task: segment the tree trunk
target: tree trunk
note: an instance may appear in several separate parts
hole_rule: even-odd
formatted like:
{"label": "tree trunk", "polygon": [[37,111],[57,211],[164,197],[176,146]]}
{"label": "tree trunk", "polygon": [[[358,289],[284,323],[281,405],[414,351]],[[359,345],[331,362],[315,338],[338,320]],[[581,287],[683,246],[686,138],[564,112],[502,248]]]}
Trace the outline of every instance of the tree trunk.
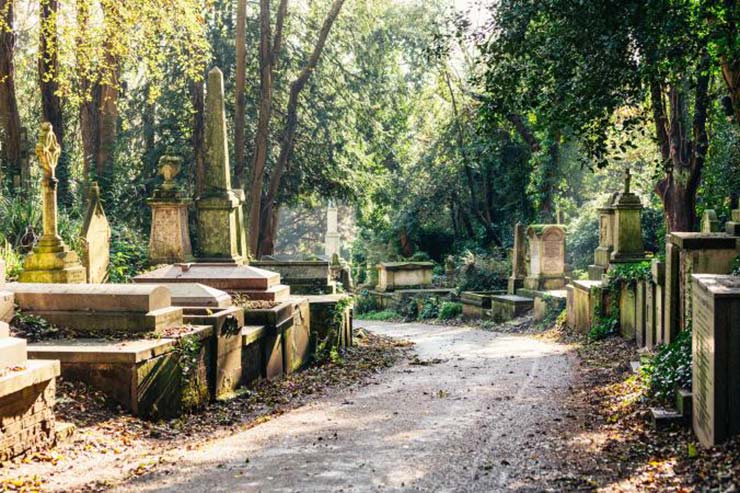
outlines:
{"label": "tree trunk", "polygon": [[329,12],[325,18],[316,43],[310,56],[307,64],[291,85],[284,132],[281,140],[280,153],[272,174],[269,189],[265,198],[263,215],[261,224],[267,226],[267,230],[260,231],[259,254],[264,255],[268,253],[262,251],[261,246],[271,249],[274,244],[275,229],[273,220],[273,208],[277,199],[283,174],[291,157],[294,146],[295,135],[298,125],[298,107],[300,95],[318,64],[321,55],[332,27],[341,10],[345,0],[334,0]]}
{"label": "tree trunk", "polygon": [[[689,131],[684,122],[689,121],[686,92],[688,85],[679,82],[672,85],[666,92],[658,82],[651,83],[651,97],[658,141],[665,166],[665,176],[656,186],[656,191],[664,204],[664,213],[668,229],[673,232],[692,232],[696,226],[696,196],[699,186],[708,148],[708,136],[706,130],[707,111],[710,103],[708,91],[709,85],[709,57],[705,53],[696,70],[697,76],[694,86],[694,107],[692,127]],[[662,97],[667,92],[671,114],[667,113]]]}
{"label": "tree trunk", "polygon": [[237,182],[237,186],[241,186],[241,180],[244,174],[246,154],[245,145],[246,145],[245,124],[245,108],[246,104],[245,91],[246,67],[246,0],[237,0],[236,27],[236,62],[235,95],[234,136],[234,149],[235,175]]}
{"label": "tree trunk", "polygon": [[191,101],[193,108],[193,117],[192,144],[194,164],[195,186],[196,197],[198,197],[203,193],[204,187],[205,161],[205,150],[204,145],[205,139],[204,114],[205,110],[204,87],[203,79],[196,81],[192,81],[190,86],[191,94]]}
{"label": "tree trunk", "polygon": [[[27,170],[23,170],[21,131],[21,125],[15,91],[15,74],[14,63],[15,33],[13,29],[14,22],[13,11],[13,0],[0,0],[0,16],[4,17],[4,21],[0,26],[0,131],[2,131],[3,142],[0,159],[6,162],[8,168],[15,174],[22,178],[28,176]],[[8,29],[2,28],[4,24]]]}

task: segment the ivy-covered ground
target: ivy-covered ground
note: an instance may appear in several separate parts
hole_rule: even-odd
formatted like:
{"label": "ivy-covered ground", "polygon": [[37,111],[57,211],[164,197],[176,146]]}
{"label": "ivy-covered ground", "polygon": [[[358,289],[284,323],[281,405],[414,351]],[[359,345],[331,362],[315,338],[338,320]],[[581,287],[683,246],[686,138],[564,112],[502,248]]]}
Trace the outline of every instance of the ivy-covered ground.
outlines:
{"label": "ivy-covered ground", "polygon": [[276,382],[265,382],[229,401],[215,403],[202,410],[175,420],[153,423],[131,417],[100,393],[82,384],[59,381],[56,419],[75,424],[77,429],[73,437],[51,451],[35,454],[0,466],[0,491],[39,492],[49,491],[88,492],[107,491],[113,484],[154,471],[164,463],[162,458],[166,452],[178,448],[195,449],[210,440],[233,434],[265,422],[322,396],[333,389],[362,384],[367,378],[392,365],[403,356],[409,344],[360,331],[354,347],[345,349],[341,360],[334,359],[320,366],[313,367]]}

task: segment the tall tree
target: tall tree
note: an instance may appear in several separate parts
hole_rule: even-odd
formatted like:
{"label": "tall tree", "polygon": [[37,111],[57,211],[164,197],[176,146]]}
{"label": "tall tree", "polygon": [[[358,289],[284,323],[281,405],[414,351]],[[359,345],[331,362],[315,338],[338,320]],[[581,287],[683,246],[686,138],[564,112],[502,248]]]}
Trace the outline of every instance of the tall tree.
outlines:
{"label": "tall tree", "polygon": [[0,0],[0,128],[3,138],[2,152],[0,156],[12,173],[22,177],[27,176],[27,170],[22,170],[22,157],[21,124],[16,98],[15,81],[14,53],[16,36],[14,29],[14,15],[13,6],[14,0]]}
{"label": "tall tree", "polygon": [[246,96],[245,91],[246,69],[246,0],[237,0],[236,27],[236,56],[235,101],[234,132],[235,174],[238,184],[244,173],[246,154],[245,116]]}
{"label": "tall tree", "polygon": [[311,75],[315,71],[332,27],[346,0],[334,0],[321,28],[315,45],[306,64],[297,77],[291,84],[284,129],[280,144],[280,152],[272,173],[268,191],[264,200],[264,205],[259,233],[260,238],[259,255],[268,255],[274,253],[275,237],[277,218],[275,211],[275,204],[281,184],[283,174],[288,166],[294,147],[296,130],[298,126],[298,114],[299,98]]}

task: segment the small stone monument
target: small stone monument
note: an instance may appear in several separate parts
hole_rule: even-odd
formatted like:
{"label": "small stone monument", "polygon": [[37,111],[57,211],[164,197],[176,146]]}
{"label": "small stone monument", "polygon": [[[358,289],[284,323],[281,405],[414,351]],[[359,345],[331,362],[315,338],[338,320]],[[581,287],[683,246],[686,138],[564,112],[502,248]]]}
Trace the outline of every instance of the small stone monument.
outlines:
{"label": "small stone monument", "polygon": [[524,287],[533,290],[551,290],[562,289],[565,285],[565,231],[562,225],[531,225],[527,231],[530,258],[528,274],[524,281]]}
{"label": "small stone monument", "polygon": [[726,234],[734,236],[740,236],[740,201],[735,206],[735,207],[731,212],[731,220],[726,223]]}
{"label": "small stone monument", "polygon": [[613,235],[615,214],[613,204],[618,194],[613,194],[606,205],[598,209],[599,217],[599,245],[594,252],[594,263],[588,267],[589,276],[589,280],[600,281],[608,269],[614,242]]}
{"label": "small stone monument", "polygon": [[164,178],[163,184],[156,188],[148,203],[152,210],[152,217],[149,246],[150,263],[154,265],[160,264],[189,262],[192,258],[192,249],[190,239],[188,219],[188,206],[190,201],[174,181],[181,169],[182,159],[178,157],[165,155],[161,157],[159,163],[160,173]]}
{"label": "small stone monument", "polygon": [[20,282],[51,283],[84,283],[86,279],[85,269],[81,264],[76,253],[70,250],[64,243],[58,233],[57,200],[57,189],[58,181],[55,176],[55,170],[60,156],[61,150],[50,123],[44,122],[41,127],[36,151],[43,173],[42,184],[43,206],[43,235],[34,248],[32,253],[26,257],[22,272],[19,278]]}
{"label": "small stone monument", "polygon": [[703,446],[714,446],[740,432],[740,338],[740,277],[716,275],[693,275],[692,280],[693,306],[692,382],[693,430]]}
{"label": "small stone monument", "polygon": [[520,223],[516,223],[514,233],[514,244],[512,254],[512,274],[508,281],[508,294],[516,294],[517,289],[523,287],[524,280],[526,276],[526,234],[524,226]]}
{"label": "small stone monument", "polygon": [[613,231],[613,250],[610,257],[610,263],[626,263],[644,261],[646,257],[644,250],[641,226],[641,215],[642,207],[639,197],[631,192],[631,173],[629,167],[625,172],[623,192],[616,195],[612,206],[614,210]]}
{"label": "small stone monument", "polygon": [[240,251],[239,210],[242,205],[238,195],[232,190],[227,135],[224,96],[223,74],[218,68],[214,68],[208,73],[207,85],[205,134],[206,156],[204,186],[203,194],[196,201],[197,214],[199,258],[201,262],[242,264],[244,259]]}
{"label": "small stone monument", "polygon": [[341,254],[340,237],[338,230],[338,209],[330,202],[327,212],[327,232],[325,238],[325,256],[330,259],[336,254]]}
{"label": "small stone monument", "polygon": [[99,186],[97,182],[93,182],[90,189],[89,202],[81,234],[83,249],[83,264],[86,269],[88,283],[105,283],[108,279],[109,273],[111,229],[101,203]]}
{"label": "small stone monument", "polygon": [[709,233],[720,232],[720,224],[719,220],[715,211],[710,209],[704,211],[701,222],[701,233]]}

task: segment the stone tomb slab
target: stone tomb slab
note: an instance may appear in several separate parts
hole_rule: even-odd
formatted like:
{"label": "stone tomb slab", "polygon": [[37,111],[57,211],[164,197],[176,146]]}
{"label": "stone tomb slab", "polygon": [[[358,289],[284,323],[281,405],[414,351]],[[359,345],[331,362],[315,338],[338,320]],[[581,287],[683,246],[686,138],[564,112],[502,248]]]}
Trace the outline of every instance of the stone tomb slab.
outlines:
{"label": "stone tomb slab", "polygon": [[243,375],[242,379],[245,385],[250,385],[263,378],[269,381],[281,378],[283,374],[283,341],[282,332],[275,327],[253,325],[242,328],[242,363]]}
{"label": "stone tomb slab", "polygon": [[719,275],[692,275],[693,310],[692,363],[693,429],[699,440],[705,446],[715,446],[740,432],[740,331],[740,277]]}
{"label": "stone tomb slab", "polygon": [[590,331],[592,324],[592,319],[598,302],[600,303],[601,292],[603,284],[601,281],[589,280],[578,280],[572,282],[573,290],[573,307],[567,308],[572,312],[572,316],[573,321],[571,327],[579,333],[586,333]]}
{"label": "stone tomb slab", "polygon": [[474,292],[470,291],[461,293],[460,298],[463,305],[463,318],[468,319],[486,319],[492,306],[492,296],[506,294],[504,291],[486,291]]}
{"label": "stone tomb slab", "polygon": [[203,284],[193,283],[167,283],[162,285],[168,288],[171,292],[172,306],[185,307],[227,308],[233,305],[232,297],[228,293]]}
{"label": "stone tomb slab", "polygon": [[7,368],[22,366],[26,359],[26,349],[27,347],[26,340],[12,337],[3,336],[0,333],[0,371]]}
{"label": "stone tomb slab", "polygon": [[491,298],[492,302],[491,317],[495,322],[503,322],[511,320],[528,312],[533,309],[534,299],[517,295],[496,295]]}
{"label": "stone tomb slab", "polygon": [[331,277],[330,265],[328,261],[292,261],[263,260],[250,263],[252,266],[279,273],[281,278],[281,282],[289,286],[292,294],[333,294],[336,288],[335,284]]}
{"label": "stone tomb slab", "polygon": [[[214,385],[209,380],[213,374],[211,343],[213,331],[212,327],[193,327],[193,331],[177,338],[145,339],[126,341],[112,341],[104,339],[85,339],[46,341],[29,345],[29,359],[58,359],[61,364],[61,374],[65,379],[84,382],[102,391],[129,410],[135,416],[154,419],[167,419],[179,416],[182,412],[201,406],[211,398],[209,390]],[[187,375],[183,374],[178,348],[179,340],[184,337],[193,337],[198,341],[195,366],[189,369]]]}
{"label": "stone tomb slab", "polygon": [[229,293],[238,293],[246,296],[253,300],[276,301],[282,301],[290,295],[290,287],[281,284],[280,274],[250,266],[218,263],[195,263],[193,264],[176,264],[163,267],[135,277],[133,282],[140,284],[199,283]]}
{"label": "stone tomb slab", "polygon": [[432,286],[434,264],[431,262],[383,262],[378,265],[378,271],[379,281],[376,289],[381,292],[388,291],[393,291],[399,289],[424,288]]}
{"label": "stone tomb slab", "polygon": [[90,284],[78,284],[72,285],[54,284],[11,283],[6,288],[14,292],[16,305],[22,310],[37,315],[58,326],[101,335],[123,333],[131,334],[157,331],[182,325],[182,308],[171,307],[171,294],[165,286],[146,286],[115,284],[98,285]]}
{"label": "stone tomb slab", "polygon": [[339,333],[339,345],[343,347],[353,345],[353,308],[351,305],[346,307],[338,327],[335,326],[336,322],[334,316],[337,305],[342,300],[349,298],[349,296],[344,294],[334,295],[309,296],[310,320],[311,337],[318,341],[325,340],[332,330]]}

